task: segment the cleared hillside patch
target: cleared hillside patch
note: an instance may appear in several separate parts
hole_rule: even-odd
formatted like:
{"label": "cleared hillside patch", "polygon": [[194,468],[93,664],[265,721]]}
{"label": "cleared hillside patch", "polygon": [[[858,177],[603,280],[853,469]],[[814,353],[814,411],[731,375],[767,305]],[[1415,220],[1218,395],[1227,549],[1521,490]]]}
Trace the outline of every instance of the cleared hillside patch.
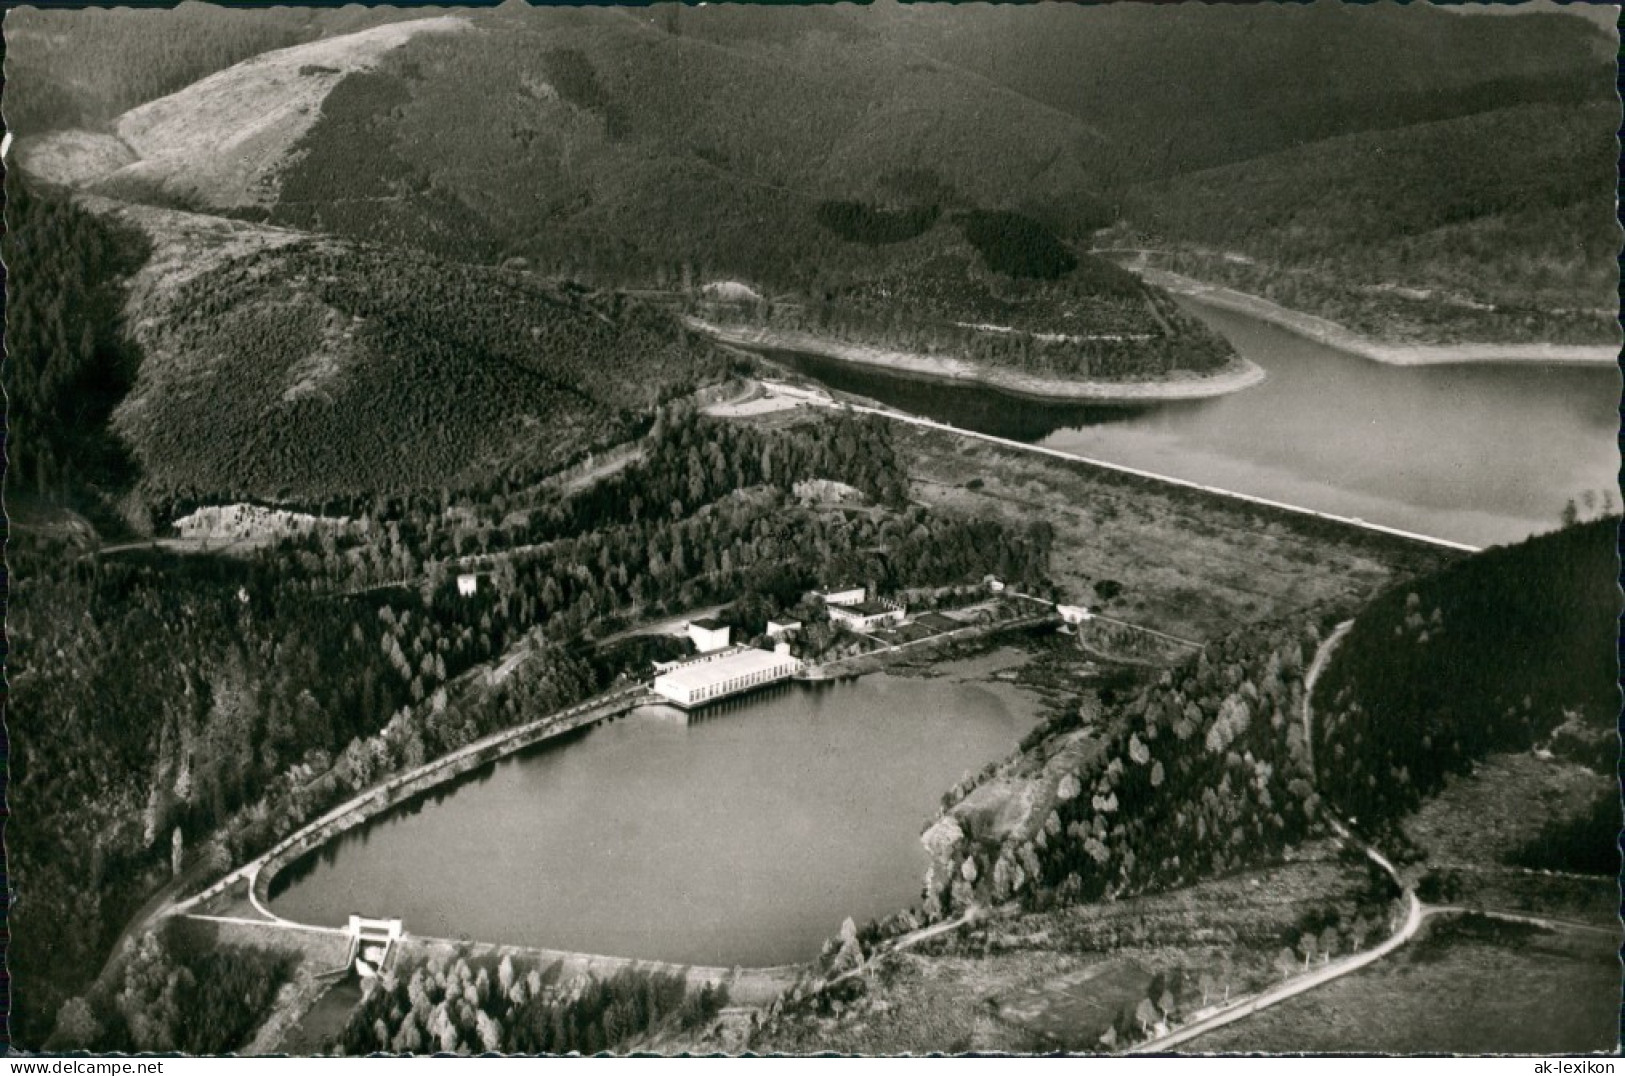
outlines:
{"label": "cleared hillside patch", "polygon": [[105,193],[144,198],[197,208],[238,209],[269,206],[277,199],[278,175],[294,148],[319,118],[323,101],[349,74],[372,69],[384,55],[422,32],[445,33],[467,29],[467,21],[455,16],[440,17],[388,24],[350,34],[263,54],[223,70],[179,91],[126,112],[114,124],[115,133],[138,159],[99,180],[98,189]]}

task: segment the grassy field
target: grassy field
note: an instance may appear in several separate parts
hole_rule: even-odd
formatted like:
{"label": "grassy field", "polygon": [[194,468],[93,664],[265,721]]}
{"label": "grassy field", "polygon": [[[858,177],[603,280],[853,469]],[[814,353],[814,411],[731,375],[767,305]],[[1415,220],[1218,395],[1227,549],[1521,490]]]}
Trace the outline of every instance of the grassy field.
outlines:
{"label": "grassy field", "polygon": [[1428,854],[1426,862],[1439,886],[1432,898],[1466,906],[1533,914],[1611,926],[1617,922],[1620,896],[1617,879],[1604,874],[1568,877],[1516,869],[1517,852],[1545,840],[1549,824],[1585,816],[1596,798],[1618,788],[1613,779],[1562,759],[1541,759],[1529,753],[1492,755],[1478,764],[1473,775],[1454,779],[1402,824],[1406,835]]}
{"label": "grassy field", "polygon": [[1220,978],[1228,958],[1228,981],[1234,995],[1257,989],[1278,978],[1269,965],[1285,936],[1311,911],[1354,898],[1364,884],[1364,871],[1339,862],[1327,847],[1315,845],[1299,851],[1288,861],[1155,896],[1001,918],[886,959],[873,974],[868,992],[823,1012],[787,1012],[751,1040],[754,1051],[868,1053],[995,1051],[1098,1050],[1099,1023],[1112,1017],[1098,1002],[1144,984],[1149,975],[1186,977],[1175,993],[1179,1009],[1188,1012],[1203,1004],[1195,982],[1204,970]]}
{"label": "grassy field", "polygon": [[1071,598],[1132,622],[1187,638],[1207,639],[1244,623],[1269,619],[1324,601],[1367,597],[1396,577],[1397,569],[1434,562],[1438,555],[1422,548],[1371,544],[1350,534],[1317,534],[1235,504],[1145,482],[1129,483],[1107,473],[935,432],[899,427],[895,434],[909,461],[914,497],[934,507],[1008,520],[1048,520],[1056,531],[1050,574]]}
{"label": "grassy field", "polygon": [[1193,1052],[1518,1053],[1550,1054],[1616,1050],[1619,1030],[1620,966],[1613,944],[1601,935],[1558,933],[1468,919],[1454,922],[1431,922],[1423,939],[1379,964],[1193,1041],[1187,1048]]}
{"label": "grassy field", "polygon": [[1451,779],[1445,788],[1404,822],[1405,833],[1427,851],[1431,862],[1485,865],[1501,865],[1505,856],[1536,838],[1548,822],[1582,813],[1596,796],[1617,785],[1615,780],[1563,759],[1542,760],[1529,753],[1493,755],[1478,763],[1474,775]]}

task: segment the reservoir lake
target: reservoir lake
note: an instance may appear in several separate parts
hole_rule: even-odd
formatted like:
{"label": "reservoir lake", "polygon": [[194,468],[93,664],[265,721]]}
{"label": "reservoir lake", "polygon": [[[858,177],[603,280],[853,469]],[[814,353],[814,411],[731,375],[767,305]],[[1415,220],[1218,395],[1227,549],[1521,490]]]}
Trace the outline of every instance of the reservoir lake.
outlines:
{"label": "reservoir lake", "polygon": [[[414,934],[718,966],[765,966],[809,960],[849,915],[859,924],[917,903],[928,858],[918,839],[949,786],[1012,750],[1037,720],[1037,701],[1011,684],[987,680],[989,656],[941,666],[930,679],[878,673],[846,682],[787,685],[687,715],[666,706],[646,706],[610,723],[539,745],[360,826],[292,865],[272,886],[275,912],[301,922],[341,925],[351,913],[401,918]],[[1209,400],[1122,406],[1055,404],[1013,399],[986,388],[945,385],[799,353],[767,352],[772,358],[831,387],[960,427],[1471,544],[1505,543],[1557,525],[1565,500],[1615,486],[1618,374],[1609,367],[1513,364],[1389,367],[1305,339],[1250,316],[1188,304],[1270,376],[1260,387]]]}
{"label": "reservoir lake", "polygon": [[1558,526],[1566,500],[1617,488],[1619,375],[1615,367],[1528,363],[1495,363],[1405,367],[1385,365],[1315,342],[1253,317],[1184,300],[1185,307],[1227,337],[1240,354],[1266,369],[1269,378],[1258,386],[1213,399],[1125,405],[1082,405],[1013,398],[991,389],[903,377],[875,368],[794,352],[764,351],[770,358],[829,387],[954,426],[1348,517],[1479,546],[1510,542]]}
{"label": "reservoir lake", "polygon": [[858,924],[918,904],[928,860],[918,835],[935,816],[943,793],[967,774],[1009,754],[1038,720],[1038,702],[1020,687],[985,680],[988,663],[1011,665],[1013,652],[1003,651],[942,665],[931,678],[874,673],[855,680],[816,684],[792,683],[688,715],[667,706],[646,706],[616,720],[503,759],[439,793],[385,814],[315,851],[274,880],[271,907],[280,915],[307,923],[342,925],[350,913],[398,917],[411,933],[715,966],[769,966],[811,959],[849,916]]}

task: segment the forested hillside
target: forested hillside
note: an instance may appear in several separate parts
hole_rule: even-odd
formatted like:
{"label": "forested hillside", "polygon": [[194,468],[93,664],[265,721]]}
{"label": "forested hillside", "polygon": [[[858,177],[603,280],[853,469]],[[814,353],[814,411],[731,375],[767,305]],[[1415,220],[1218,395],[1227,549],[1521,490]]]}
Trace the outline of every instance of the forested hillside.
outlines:
{"label": "forested hillside", "polygon": [[1617,762],[1619,699],[1614,641],[1619,607],[1616,552],[1617,518],[1605,518],[1487,551],[1385,594],[1362,611],[1316,687],[1316,755],[1326,795],[1344,811],[1375,824],[1402,814],[1488,752],[1545,747],[1607,773]]}
{"label": "forested hillside", "polygon": [[1237,164],[1136,186],[1125,201],[1125,214],[1147,237],[1112,242],[1161,248],[1169,238],[1240,256],[1155,257],[1154,263],[1331,318],[1361,332],[1388,339],[1546,341],[1560,343],[1607,343],[1616,337],[1613,201],[1616,148],[1601,133],[1613,125],[1619,108],[1610,98],[1580,104],[1518,104],[1457,119],[1332,139]]}
{"label": "forested hillside", "polygon": [[[1184,10],[1179,19],[1125,6],[940,7],[884,3],[867,7],[583,9],[513,5],[458,16],[473,32],[424,35],[345,71],[324,68],[311,128],[279,151],[283,167],[220,203],[294,227],[409,246],[466,262],[522,259],[532,268],[605,286],[667,286],[727,277],[806,299],[891,278],[918,263],[921,244],[956,219],[989,269],[1016,278],[1062,277],[1099,228],[1118,220],[1142,246],[1230,251],[1256,259],[1185,265],[1244,289],[1280,288],[1283,301],[1381,335],[1522,341],[1597,339],[1609,326],[1572,313],[1607,308],[1613,217],[1604,218],[1613,130],[1612,43],[1591,20],[1559,14],[1477,19],[1425,8],[1320,4]],[[200,35],[160,37],[156,12],[62,14],[100,57],[128,24],[132,59],[109,60],[71,80],[32,79],[71,96],[70,106],[19,104],[28,124],[95,126],[115,104],[130,103],[257,50],[411,14],[210,12],[186,9]],[[30,12],[15,43],[19,71],[34,71],[56,58],[51,18]],[[124,148],[70,139],[57,147],[63,170],[122,168]],[[141,161],[115,189],[140,198],[188,187],[171,175],[146,195]],[[230,161],[199,169],[230,187]]]}
{"label": "forested hillside", "polygon": [[50,1046],[57,1050],[86,1050],[100,1053],[145,1051],[217,1056],[238,1050],[269,1013],[283,984],[291,978],[296,961],[289,954],[220,943],[197,923],[169,920],[161,928],[138,939],[116,982],[89,997],[75,1000],[65,1007]]}
{"label": "forested hillside", "polygon": [[148,363],[114,424],[141,464],[149,495],[316,498],[462,485],[499,469],[522,453],[530,466],[560,465],[577,452],[624,437],[652,406],[717,376],[725,366],[718,352],[683,331],[669,315],[635,304],[542,285],[521,274],[424,259],[403,253],[310,241],[229,261],[179,288],[143,324]]}
{"label": "forested hillside", "polygon": [[[1512,102],[1569,105],[1610,97],[1614,44],[1594,21],[1551,12],[1512,19],[1467,18],[1434,6],[1356,5],[1324,1],[1310,4],[1208,5],[1183,9],[1178,20],[1152,6],[990,6],[963,10],[904,4],[878,4],[870,16],[849,16],[850,22],[884,24],[892,35],[907,34],[914,49],[1088,122],[1109,140],[1111,151],[1099,163],[1099,177],[1109,189],[1138,180],[1198,171],[1363,131],[1380,132],[1498,109]],[[1541,142],[1518,146],[1508,140],[1513,153],[1544,154]],[[717,23],[751,19],[741,12],[709,15]]]}
{"label": "forested hillside", "polygon": [[910,243],[910,260],[872,276],[830,288],[810,301],[700,302],[689,305],[711,321],[814,334],[821,339],[948,355],[997,369],[1053,378],[1116,380],[1152,379],[1181,371],[1205,373],[1219,369],[1235,356],[1227,341],[1178,307],[1167,295],[1110,262],[1068,249],[1036,221],[1016,213],[965,213],[960,220],[977,244],[969,249],[952,237],[935,236]]}
{"label": "forested hillside", "polygon": [[8,451],[13,490],[56,491],[77,483],[122,484],[132,477],[126,450],[106,430],[108,418],[135,381],[140,362],[139,352],[123,334],[124,279],[143,262],[148,247],[142,235],[83,211],[61,196],[38,193],[13,175],[7,181],[5,242],[2,251],[7,271],[6,372]]}
{"label": "forested hillside", "polygon": [[[944,819],[924,837],[936,856],[927,893],[943,912],[978,900],[1000,902],[1019,896],[1032,904],[1109,899],[1186,884],[1267,859],[1318,829],[1319,802],[1305,750],[1301,717],[1304,665],[1321,637],[1318,617],[1306,616],[1294,622],[1254,627],[1224,638],[1148,683],[1120,682],[1029,734],[1021,753],[950,794]],[[1024,787],[1011,798],[1026,805],[1020,825],[1008,826],[1010,808],[1001,808],[1000,787]]]}

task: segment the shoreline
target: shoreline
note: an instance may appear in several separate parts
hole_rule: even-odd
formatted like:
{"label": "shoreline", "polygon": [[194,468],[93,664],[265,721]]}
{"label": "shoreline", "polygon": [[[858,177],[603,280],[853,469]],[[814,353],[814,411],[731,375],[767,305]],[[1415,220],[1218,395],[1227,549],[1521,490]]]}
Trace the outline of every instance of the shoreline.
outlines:
{"label": "shoreline", "polygon": [[1616,365],[1620,348],[1605,345],[1511,344],[1483,343],[1437,344],[1391,344],[1372,339],[1331,320],[1284,307],[1263,297],[1208,283],[1167,270],[1149,267],[1135,270],[1145,281],[1208,306],[1253,317],[1323,345],[1385,365],[1407,367],[1472,364],[1517,364]]}
{"label": "shoreline", "polygon": [[984,367],[949,356],[926,355],[828,339],[803,332],[717,324],[693,317],[683,317],[683,324],[720,342],[742,347],[798,351],[837,361],[883,369],[899,376],[958,385],[977,385],[1022,398],[1061,403],[1130,403],[1146,401],[1203,399],[1238,392],[1264,382],[1268,373],[1259,365],[1239,356],[1215,373],[1154,381],[1118,382],[1052,379]]}

